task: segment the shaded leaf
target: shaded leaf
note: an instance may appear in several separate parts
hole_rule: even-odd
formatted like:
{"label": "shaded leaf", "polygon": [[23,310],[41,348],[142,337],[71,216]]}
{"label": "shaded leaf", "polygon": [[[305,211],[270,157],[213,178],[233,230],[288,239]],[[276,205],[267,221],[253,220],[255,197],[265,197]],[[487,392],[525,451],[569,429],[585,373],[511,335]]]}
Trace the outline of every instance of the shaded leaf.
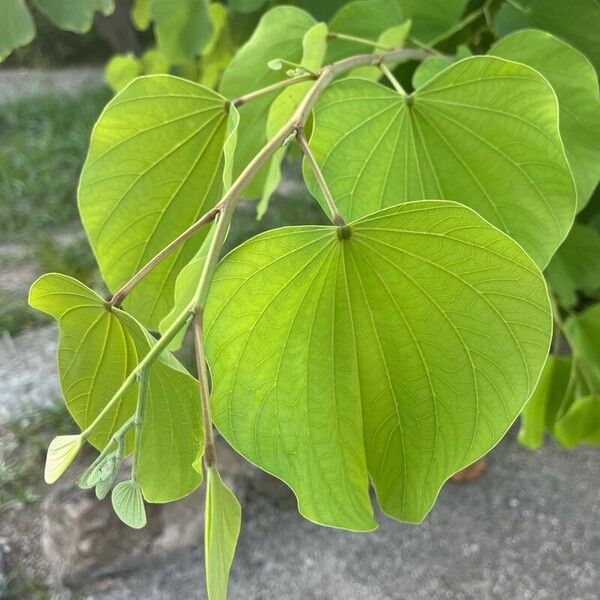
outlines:
{"label": "shaded leaf", "polygon": [[91,29],[93,22],[95,13],[99,12],[105,15],[111,14],[114,10],[114,0],[33,0],[35,5],[59,28],[79,33],[83,33],[87,32]]}
{"label": "shaded leaf", "polygon": [[[132,317],[117,309],[109,310],[102,298],[79,282],[65,275],[49,274],[41,277],[33,284],[30,293],[30,305],[58,319],[59,328],[58,366],[61,386],[67,407],[79,427],[83,430],[91,424],[140,360],[150,349],[153,340]],[[190,465],[198,455],[202,439],[198,384],[171,355],[165,352],[153,366],[150,377],[146,412],[138,461],[140,482],[146,499],[151,502],[164,502],[184,497],[199,485],[201,477]],[[88,441],[101,451],[110,440],[113,433],[134,414],[137,401],[137,383],[134,383],[97,426]],[[125,437],[127,453],[133,448],[133,431]]]}
{"label": "shaded leaf", "polygon": [[132,480],[120,482],[114,489],[111,497],[113,509],[121,521],[130,527],[136,529],[142,529],[147,523],[143,499],[139,484]]}
{"label": "shaded leaf", "polygon": [[24,1],[25,0],[4,0],[2,7],[2,17],[0,20],[0,61],[4,60],[14,49],[28,44],[35,38],[36,28],[33,19]]}
{"label": "shaded leaf", "polygon": [[575,447],[577,444],[582,443],[593,445],[600,445],[600,397],[596,396],[585,396],[576,399],[561,419],[556,422],[554,429],[554,433],[557,440],[561,445],[570,448]]}
{"label": "shaded leaf", "polygon": [[[465,59],[452,65],[406,99],[390,89],[376,83],[358,80],[343,80],[333,84],[321,97],[314,111],[314,125],[310,143],[342,215],[348,220],[363,216],[378,209],[401,202],[441,197],[466,204],[517,240],[540,266],[545,266],[571,228],[576,201],[574,185],[559,134],[556,95],[545,79],[529,67],[497,58],[480,56]],[[304,174],[309,190],[326,206],[313,176],[305,162]]]}
{"label": "shaded leaf", "polygon": [[429,511],[443,482],[456,471],[473,462],[498,442],[532,393],[547,355],[552,326],[549,303],[542,274],[517,244],[465,206],[443,201],[427,201],[391,207],[350,224],[350,239],[339,240],[336,227],[290,227],[263,233],[230,252],[216,271],[205,315],[207,356],[213,378],[212,407],[214,422],[224,437],[247,459],[287,482],[297,495],[300,513],[318,523],[355,530],[375,528],[368,488],[371,479],[383,511],[401,520],[418,523]]}
{"label": "shaded leaf", "polygon": [[555,91],[559,102],[560,122],[560,130],[568,161],[573,172],[578,194],[578,210],[582,209],[588,201],[600,178],[600,99],[597,76],[593,66],[585,56],[564,42],[546,32],[533,30],[516,32],[502,39],[491,48],[490,54],[525,64],[534,68],[548,79]]}
{"label": "shaded leaf", "polygon": [[[224,160],[223,149],[228,127],[228,110],[225,99],[216,93],[194,83],[166,75],[138,78],[106,106],[93,131],[89,153],[83,168],[79,189],[79,205],[83,222],[107,286],[114,292],[127,281],[148,261],[215,204],[221,197]],[[199,232],[179,247],[148,274],[127,297],[124,306],[148,328],[157,329],[161,319],[171,310],[174,286],[178,274],[197,252],[204,238],[204,232]]]}
{"label": "shaded leaf", "polygon": [[595,304],[576,316],[569,317],[566,322],[566,326],[570,336],[570,340],[574,346],[573,351],[585,363],[584,368],[586,376],[593,388],[590,390],[594,396],[600,389],[600,304]]}
{"label": "shaded leaf", "polygon": [[241,506],[233,493],[223,482],[218,471],[214,466],[207,470],[207,488],[205,510],[205,565],[208,596],[209,600],[226,600],[229,575],[241,526]]}

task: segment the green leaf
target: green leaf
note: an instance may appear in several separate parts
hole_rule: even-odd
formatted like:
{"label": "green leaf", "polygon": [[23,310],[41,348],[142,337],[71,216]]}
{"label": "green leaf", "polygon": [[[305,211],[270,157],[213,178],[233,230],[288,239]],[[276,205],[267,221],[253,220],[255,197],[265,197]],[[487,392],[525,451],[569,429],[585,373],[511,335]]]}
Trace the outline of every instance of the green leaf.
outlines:
{"label": "green leaf", "polygon": [[575,305],[578,301],[577,291],[592,295],[600,291],[600,234],[590,227],[576,223],[573,227],[565,241],[553,257],[546,270],[546,275],[550,286],[562,306],[569,308]]}
{"label": "green leaf", "polygon": [[303,55],[300,64],[309,70],[315,72],[319,70],[323,65],[327,48],[327,43],[328,29],[326,23],[317,23],[306,32],[302,40]]}
{"label": "green leaf", "polygon": [[210,600],[226,600],[229,575],[241,526],[241,506],[233,493],[223,482],[218,471],[214,466],[207,470],[207,488],[205,510],[205,564],[208,598]]}
{"label": "green leaf", "polygon": [[600,445],[600,396],[585,396],[576,399],[563,417],[555,425],[554,432],[556,439],[564,446],[570,448],[574,447],[580,443],[595,445]]}
{"label": "green leaf", "polygon": [[114,92],[120,92],[134,79],[140,75],[142,71],[142,67],[139,60],[132,54],[122,54],[113,56],[108,62],[105,68],[104,76],[105,80]]}
{"label": "green leaf", "polygon": [[[396,203],[433,198],[449,199],[468,205],[493,224],[510,234],[543,268],[566,236],[572,224],[576,201],[574,185],[559,134],[556,95],[545,79],[529,67],[497,58],[480,56],[464,59],[452,65],[407,98],[376,83],[358,80],[343,80],[333,84],[321,97],[314,111],[314,124],[310,144],[342,215],[349,221]],[[305,163],[304,174],[309,189],[325,205],[313,175]]]}
{"label": "green leaf", "polygon": [[114,10],[114,0],[34,0],[34,4],[59,28],[78,33],[87,33],[91,28],[93,23],[95,12],[100,12],[104,15],[110,15]]}
{"label": "green leaf", "polygon": [[[236,112],[221,95],[196,84],[166,74],[136,79],[108,104],[94,128],[89,153],[83,168],[79,189],[79,205],[83,223],[107,285],[114,293],[154,256],[216,203],[221,198],[224,161],[223,149],[228,129],[228,113]],[[178,274],[200,248],[205,234],[200,231],[179,247],[148,274],[127,297],[124,306],[149,329],[157,329],[161,320],[171,310],[174,286]]]}
{"label": "green leaf", "polygon": [[62,435],[53,439],[48,448],[45,465],[44,476],[46,483],[51,484],[55,482],[61,476],[71,463],[81,448],[82,442],[80,435]]}
{"label": "green leaf", "polygon": [[212,28],[208,10],[208,0],[151,0],[151,10],[155,25],[155,33],[159,49],[163,52],[172,64],[184,64],[188,59],[200,54],[202,49],[211,38]]}
{"label": "green leaf", "polygon": [[[252,36],[238,51],[224,73],[220,91],[227,97],[231,99],[280,81],[286,78],[284,71],[274,71],[266,64],[275,57],[297,63],[301,61],[303,52],[302,43],[304,36],[315,23],[314,19],[307,13],[294,7],[282,6],[273,8],[264,14]],[[242,171],[267,141],[265,130],[269,107],[278,92],[274,92],[247,103],[239,108],[240,117],[239,140],[235,155],[233,174],[235,178]],[[256,198],[262,196],[270,167],[269,163],[260,170],[244,193],[245,198]]]}
{"label": "green leaf", "polygon": [[490,54],[525,64],[534,68],[547,78],[555,91],[559,102],[560,122],[560,130],[568,160],[574,175],[578,198],[578,210],[582,209],[588,201],[600,178],[600,97],[598,87],[598,78],[593,66],[585,56],[564,42],[543,31],[527,30],[517,32],[501,40],[491,48]]}
{"label": "green leaf", "polygon": [[[356,0],[342,5],[332,18],[329,27],[330,31],[376,41],[382,33],[392,27],[403,24],[406,18],[401,8],[398,0]],[[367,47],[360,43],[345,40],[331,39],[327,55],[327,63],[352,55],[364,53]]]}
{"label": "green leaf", "polygon": [[266,4],[267,0],[229,0],[228,3],[232,11],[244,13],[251,13],[256,11]]}
{"label": "green leaf", "polygon": [[[132,317],[117,309],[110,310],[99,296],[78,281],[63,275],[49,274],[41,277],[32,285],[29,301],[32,306],[54,317],[59,323],[58,367],[61,385],[67,408],[82,431],[91,424],[119,388],[127,376],[151,348],[152,339]],[[165,352],[153,366],[150,378],[146,414],[142,434],[140,454],[138,459],[140,482],[145,498],[151,502],[164,502],[184,497],[199,485],[201,477],[190,465],[198,455],[202,439],[198,384],[171,355]],[[88,441],[101,451],[109,441],[113,433],[135,413],[138,383],[134,383],[115,406],[100,422]],[[132,451],[134,434],[130,431],[126,438],[126,451]]]}
{"label": "green leaf", "polygon": [[423,42],[430,42],[446,33],[453,25],[457,23],[467,4],[467,0],[429,0],[425,2],[422,0],[399,0],[401,6],[406,18],[411,18],[414,24],[411,34],[414,37]]}
{"label": "green leaf", "polygon": [[413,73],[412,82],[414,88],[418,89],[422,87],[437,75],[443,71],[452,64],[452,60],[445,57],[433,56],[421,62]]}
{"label": "green leaf", "polygon": [[150,49],[143,53],[140,59],[142,70],[145,75],[150,75],[165,74],[169,73],[171,67],[170,63],[164,54],[158,50]]}
{"label": "green leaf", "polygon": [[14,49],[28,44],[34,39],[36,31],[35,24],[31,15],[23,0],[4,0],[2,10],[2,17],[0,20],[0,62],[6,58]]}
{"label": "green leaf", "polygon": [[568,318],[565,324],[570,335],[570,341],[574,345],[573,351],[579,358],[585,362],[584,368],[590,382],[594,387],[590,390],[594,393],[600,391],[600,304],[595,304],[576,316]]}
{"label": "green leaf", "polygon": [[130,12],[131,21],[139,31],[143,31],[147,30],[151,23],[152,19],[151,0],[133,0],[133,5]]}
{"label": "green leaf", "polygon": [[147,523],[146,516],[142,494],[139,484],[132,480],[119,483],[114,489],[111,497],[113,509],[121,521],[130,527],[136,529],[142,529]]}
{"label": "green leaf", "polygon": [[432,506],[443,482],[453,473],[485,454],[504,434],[533,391],[547,355],[553,324],[544,279],[535,264],[516,243],[465,206],[443,201],[426,201],[391,207],[350,224],[350,239],[339,239],[336,227],[290,227],[262,233],[231,252],[217,269],[206,309],[206,349],[214,386],[211,399],[213,419],[221,434],[247,459],[285,481],[297,494],[300,513],[314,522],[355,530],[375,528],[368,489],[371,479],[383,511],[403,521],[420,522]]}
{"label": "green leaf", "polygon": [[544,435],[546,431],[552,432],[559,411],[568,407],[572,401],[571,377],[572,367],[572,358],[563,356],[549,356],[534,392],[528,401],[521,415],[521,422],[517,440],[524,446],[533,450],[537,449],[543,445]]}
{"label": "green leaf", "polygon": [[600,69],[600,44],[598,44],[598,24],[600,20],[600,3],[596,0],[527,0],[519,0],[518,4],[505,2],[496,16],[495,24],[500,34],[504,35],[513,30],[529,27],[545,30],[572,44],[590,58],[596,69]]}

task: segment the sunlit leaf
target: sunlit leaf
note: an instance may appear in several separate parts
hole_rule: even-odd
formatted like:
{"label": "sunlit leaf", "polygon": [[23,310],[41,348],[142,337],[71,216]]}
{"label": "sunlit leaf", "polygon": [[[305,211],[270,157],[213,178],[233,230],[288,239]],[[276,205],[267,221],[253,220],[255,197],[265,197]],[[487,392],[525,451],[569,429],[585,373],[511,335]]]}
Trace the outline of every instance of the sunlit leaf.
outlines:
{"label": "sunlit leaf", "polygon": [[[79,282],[65,275],[49,274],[43,276],[34,283],[30,292],[30,305],[58,319],[59,327],[58,367],[61,386],[69,412],[82,430],[91,424],[140,360],[149,350],[152,342],[137,322],[121,310],[110,310],[99,296]],[[198,455],[202,438],[197,381],[167,352],[152,367],[149,385],[146,416],[142,433],[140,455],[138,461],[140,482],[146,499],[151,502],[164,502],[183,497],[199,485],[201,477],[190,465]],[[107,413],[88,440],[96,447],[103,450],[115,431],[135,412],[138,383],[134,383],[112,410]],[[132,451],[133,434],[130,430],[126,439],[126,451]]]}
{"label": "sunlit leaf", "polygon": [[[497,58],[480,56],[465,59],[452,65],[407,98],[374,82],[347,79],[335,83],[323,94],[314,111],[314,126],[310,144],[342,214],[348,221],[400,202],[434,198],[442,198],[466,204],[517,240],[540,266],[545,266],[570,229],[575,208],[575,189],[558,130],[557,103],[555,93],[544,78],[529,67]],[[310,169],[304,164],[305,179],[312,193],[323,201]]]}
{"label": "sunlit leaf", "polygon": [[80,435],[63,435],[57,437],[52,440],[48,448],[45,465],[44,476],[46,483],[51,484],[55,482],[61,476],[71,463],[81,448],[82,443]]}
{"label": "sunlit leaf", "polygon": [[325,57],[327,46],[327,41],[328,29],[326,23],[317,23],[306,32],[303,38],[302,43],[303,53],[301,61],[301,65],[308,69],[316,72],[322,67]]}
{"label": "sunlit leaf", "polygon": [[145,31],[150,25],[152,19],[151,6],[151,0],[133,0],[133,5],[130,14],[132,22],[136,28],[141,31]]}
{"label": "sunlit leaf", "polygon": [[186,60],[199,54],[206,43],[211,39],[212,27],[208,9],[208,0],[151,0],[151,10],[155,25],[155,32],[159,49],[164,53],[172,64],[183,64]]}
{"label": "sunlit leaf", "polygon": [[131,528],[140,529],[146,525],[146,516],[142,494],[139,484],[134,481],[130,480],[119,483],[114,489],[112,493],[112,506],[120,520]]}
{"label": "sunlit leaf", "polygon": [[588,56],[598,70],[600,66],[600,45],[598,41],[598,24],[600,20],[600,3],[596,0],[519,0],[519,2],[504,2],[495,18],[495,25],[502,36],[516,29],[531,27],[545,30],[570,43]]}
{"label": "sunlit leaf", "polygon": [[580,443],[595,445],[600,445],[600,396],[585,396],[576,399],[562,418],[558,420],[555,425],[554,432],[556,438],[563,446],[571,448]]}
{"label": "sunlit leaf", "polygon": [[556,418],[560,410],[566,410],[573,400],[570,385],[572,366],[572,361],[571,357],[555,356],[549,356],[534,392],[528,401],[521,415],[521,421],[518,439],[521,444],[533,450],[539,448],[543,444],[545,431],[552,432]]}
{"label": "sunlit leaf", "polygon": [[[235,112],[220,95],[196,84],[166,74],[137,79],[107,105],[93,131],[89,153],[83,168],[79,190],[79,203],[82,219],[105,281],[114,292],[180,233],[216,204],[222,194],[223,149],[228,127],[228,113]],[[162,318],[171,310],[174,286],[178,274],[197,252],[204,238],[204,232],[199,232],[179,247],[147,275],[126,299],[124,306],[148,328],[157,329]]]}
{"label": "sunlit leaf", "polygon": [[593,66],[585,56],[570,46],[546,32],[531,30],[517,32],[501,40],[490,50],[490,54],[529,65],[546,77],[556,92],[559,104],[560,130],[568,160],[574,175],[578,196],[578,211],[585,206],[600,178],[600,99],[597,76]]}
{"label": "sunlit leaf", "polygon": [[[252,36],[245,45],[241,47],[225,71],[220,91],[231,99],[266,86],[286,78],[285,71],[274,71],[266,65],[271,59],[278,58],[297,63],[301,61],[303,52],[302,41],[305,34],[316,22],[308,13],[294,7],[282,6],[273,8],[264,14]],[[235,158],[233,173],[236,177],[246,166],[267,141],[265,129],[270,104],[277,95],[277,91],[241,106],[239,110],[240,114],[239,140]],[[244,193],[246,198],[256,198],[261,197],[270,166],[267,165],[260,170]]]}
{"label": "sunlit leaf", "polygon": [[205,510],[205,562],[208,600],[226,600],[229,575],[241,526],[241,506],[232,491],[224,484],[216,467],[207,469],[207,486]]}
{"label": "sunlit leaf", "polygon": [[0,18],[0,62],[15,49],[28,44],[34,39],[36,31],[35,24],[24,0],[5,0],[2,5],[2,18]]}
{"label": "sunlit leaf", "polygon": [[206,311],[207,356],[213,378],[212,407],[214,422],[224,437],[247,459],[287,482],[297,495],[301,514],[319,523],[356,530],[375,528],[368,488],[371,479],[383,510],[402,521],[417,522],[425,517],[445,479],[489,450],[500,439],[532,393],[547,355],[552,326],[548,298],[542,274],[517,244],[465,206],[443,201],[427,201],[391,207],[349,225],[350,238],[332,227],[307,226],[278,229],[257,236],[231,252],[217,269]]}
{"label": "sunlit leaf", "polygon": [[576,223],[570,232],[567,238],[553,257],[546,270],[547,279],[553,291],[562,305],[568,308],[574,306],[578,300],[577,292],[583,292],[591,295],[600,292],[600,234],[592,228]]}
{"label": "sunlit leaf", "polygon": [[105,15],[111,14],[114,9],[114,0],[33,0],[35,5],[59,28],[79,33],[84,33],[90,30],[92,26],[95,13],[99,12]]}

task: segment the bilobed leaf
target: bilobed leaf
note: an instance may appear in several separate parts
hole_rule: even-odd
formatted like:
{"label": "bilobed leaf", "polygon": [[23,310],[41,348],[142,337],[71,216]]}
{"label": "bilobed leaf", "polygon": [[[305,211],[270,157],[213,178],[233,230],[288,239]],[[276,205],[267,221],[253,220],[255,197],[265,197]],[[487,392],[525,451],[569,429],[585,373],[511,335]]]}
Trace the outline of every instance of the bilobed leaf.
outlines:
{"label": "bilobed leaf", "polygon": [[5,0],[2,5],[2,16],[0,19],[0,62],[10,54],[14,49],[28,44],[34,39],[36,31],[35,24],[24,0]]}
{"label": "bilobed leaf", "polygon": [[576,316],[568,318],[566,322],[566,326],[570,334],[570,341],[572,341],[574,346],[574,353],[578,355],[585,363],[584,369],[590,382],[594,387],[590,391],[594,393],[600,391],[600,304],[595,304]]}
{"label": "bilobed leaf", "polygon": [[452,64],[452,62],[449,58],[437,56],[431,56],[419,64],[413,74],[412,81],[413,87],[416,89],[422,88],[425,84]]}
{"label": "bilobed leaf", "polygon": [[[576,204],[575,188],[559,134],[556,96],[547,81],[530,67],[496,58],[479,56],[465,59],[452,65],[407,98],[377,83],[350,79],[336,82],[323,94],[314,111],[314,124],[310,144],[342,215],[350,221],[395,203],[434,198],[442,198],[466,204],[517,240],[540,266],[545,266],[570,229]],[[323,203],[320,191],[309,168],[304,164],[304,175],[309,189]]]}
{"label": "bilobed leaf", "polygon": [[205,563],[208,600],[226,600],[229,575],[241,526],[241,506],[233,493],[223,482],[218,471],[214,466],[207,470],[207,486],[205,510]]}
{"label": "bilobed leaf", "polygon": [[576,399],[562,418],[557,421],[554,428],[554,434],[557,440],[561,445],[571,448],[580,443],[595,445],[600,445],[600,396],[585,396]]}
{"label": "bilobed leaf", "polygon": [[[285,70],[275,71],[268,67],[268,61],[278,58],[297,63],[301,61],[303,53],[302,40],[307,31],[315,24],[315,20],[306,12],[291,6],[280,6],[272,9],[264,14],[252,36],[238,51],[225,71],[221,86],[221,92],[227,97],[231,99],[280,81],[286,77]],[[278,92],[274,92],[239,107],[240,116],[239,139],[236,151],[233,172],[234,178],[242,171],[267,141],[265,130],[269,107]],[[268,164],[260,170],[244,193],[245,198],[257,198],[262,195],[270,165]]]}
{"label": "bilobed leaf", "polygon": [[120,520],[131,528],[140,529],[146,525],[146,516],[142,494],[139,484],[132,480],[120,482],[114,489],[112,493],[112,506]]}
{"label": "bilobed leaf", "polygon": [[344,237],[333,227],[290,227],[263,233],[230,252],[216,271],[205,314],[207,356],[213,378],[212,417],[221,434],[247,459],[287,482],[297,495],[300,513],[315,522],[355,530],[369,530],[375,527],[368,489],[371,479],[383,511],[403,521],[418,522],[428,513],[443,482],[453,473],[477,459],[498,442],[533,391],[547,354],[553,324],[543,275],[519,245],[468,208],[447,201],[425,201],[391,207],[350,224]]}
{"label": "bilobed leaf", "polygon": [[593,66],[585,56],[575,49],[547,32],[533,30],[517,31],[502,39],[490,49],[490,54],[525,64],[532,67],[546,77],[554,89],[558,98],[560,118],[560,130],[566,154],[574,176],[578,197],[578,210],[582,209],[588,201],[600,178],[600,98],[598,86],[598,78]]}
{"label": "bilobed leaf", "polygon": [[457,23],[467,4],[467,0],[428,0],[425,2],[422,0],[398,0],[406,18],[410,18],[413,22],[412,36],[423,42],[431,42],[440,37],[452,27],[456,23]]}
{"label": "bilobed leaf", "polygon": [[161,51],[154,49],[150,49],[141,54],[140,61],[143,74],[148,75],[166,74],[170,72],[171,65],[168,59]]}
{"label": "bilobed leaf", "polygon": [[552,432],[559,411],[567,409],[573,400],[571,385],[572,361],[570,357],[550,355],[548,358],[534,392],[523,409],[518,437],[520,443],[530,449],[535,450],[543,445],[545,431]]}
{"label": "bilobed leaf", "polygon": [[106,65],[104,73],[104,79],[116,94],[121,91],[134,79],[142,73],[142,66],[139,60],[132,54],[120,54],[112,57]]}
{"label": "bilobed leaf", "polygon": [[95,13],[100,12],[105,15],[111,14],[114,9],[114,0],[34,0],[34,4],[59,28],[79,33],[84,33],[90,30],[92,26]]}
{"label": "bilobed leaf", "polygon": [[133,3],[130,14],[131,20],[137,30],[144,31],[149,27],[152,20],[151,1],[153,0],[133,0]]}
{"label": "bilobed leaf", "polygon": [[[99,296],[78,281],[63,275],[49,274],[41,277],[32,286],[29,299],[32,306],[54,317],[59,323],[58,367],[61,386],[69,412],[82,430],[89,426],[112,397],[128,375],[150,349],[151,339],[131,316],[117,309],[110,310]],[[150,377],[146,412],[138,461],[140,482],[145,498],[151,502],[164,502],[184,497],[199,485],[201,477],[190,465],[198,455],[202,439],[197,381],[166,351],[153,366]],[[103,449],[115,431],[135,412],[138,383],[134,383],[112,410],[107,413],[88,440],[98,449]],[[133,431],[126,436],[126,452],[132,451]]]}
{"label": "bilobed leaf", "polygon": [[208,9],[208,0],[151,0],[151,10],[155,26],[155,32],[159,49],[165,54],[172,64],[183,64],[189,59],[200,54],[203,47],[211,39],[212,27]]}
{"label": "bilobed leaf", "polygon": [[81,448],[82,442],[80,435],[63,435],[57,437],[52,440],[48,448],[45,465],[44,476],[46,483],[51,484],[55,482],[61,476],[71,463]]}
{"label": "bilobed leaf", "polygon": [[593,228],[576,223],[563,243],[553,257],[546,270],[547,280],[562,306],[569,308],[575,305],[578,300],[577,292],[582,292],[592,295],[600,292],[600,234]]}
{"label": "bilobed leaf", "polygon": [[[83,168],[79,189],[79,205],[83,222],[105,281],[113,292],[128,280],[147,262],[219,200],[222,192],[222,177],[225,160],[223,149],[228,130],[228,113],[235,113],[235,108],[226,106],[226,100],[218,94],[194,83],[165,74],[136,79],[108,104],[94,128],[89,153]],[[171,310],[174,286],[178,274],[197,252],[205,236],[200,231],[179,247],[148,274],[127,297],[124,306],[149,329],[157,329],[162,318]]]}
{"label": "bilobed leaf", "polygon": [[600,44],[598,44],[598,24],[600,20],[600,3],[596,0],[519,0],[519,2],[504,2],[495,18],[495,26],[500,34],[504,35],[513,30],[531,27],[545,30],[568,42],[587,55],[597,69],[600,69]]}

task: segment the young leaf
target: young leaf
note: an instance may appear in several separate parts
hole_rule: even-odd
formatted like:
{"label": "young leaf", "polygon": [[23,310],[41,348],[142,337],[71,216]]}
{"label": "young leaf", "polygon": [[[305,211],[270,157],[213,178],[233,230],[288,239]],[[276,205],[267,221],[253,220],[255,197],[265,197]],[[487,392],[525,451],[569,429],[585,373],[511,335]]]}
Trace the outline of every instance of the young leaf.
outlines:
{"label": "young leaf", "polygon": [[172,64],[183,64],[187,60],[200,54],[206,43],[210,41],[212,32],[212,26],[208,8],[208,0],[178,0],[174,2],[170,0],[151,0],[151,10],[155,25],[155,32],[159,48],[167,57]]}
{"label": "young leaf", "polygon": [[7,0],[3,2],[2,11],[2,17],[0,20],[0,62],[5,58],[16,48],[27,45],[34,39],[36,31],[35,24],[29,11],[23,0]]}
{"label": "young leaf", "polygon": [[552,432],[560,409],[566,410],[571,403],[573,390],[569,390],[573,360],[569,357],[557,356],[549,356],[534,392],[522,411],[518,440],[523,446],[533,450],[540,448],[544,440],[544,435],[546,431]]}
{"label": "young leaf", "polygon": [[[231,99],[277,82],[287,77],[283,71],[273,71],[267,66],[268,62],[276,57],[297,63],[302,59],[302,40],[307,31],[315,24],[315,20],[307,13],[297,8],[289,6],[277,6],[264,14],[252,36],[239,50],[225,71],[221,86],[221,92]],[[239,107],[240,117],[239,140],[235,155],[233,173],[236,177],[246,166],[266,142],[265,127],[270,104],[278,93],[274,92]],[[262,195],[269,169],[269,164],[260,170],[244,193],[244,198],[256,198]]]}
{"label": "young leaf", "polygon": [[216,271],[205,315],[207,356],[213,378],[212,409],[214,422],[225,438],[250,461],[287,482],[297,495],[301,514],[319,523],[356,530],[375,528],[368,490],[370,477],[383,510],[402,521],[420,522],[430,509],[443,482],[453,473],[477,459],[498,442],[532,393],[548,352],[552,322],[546,287],[539,269],[515,242],[466,207],[447,201],[423,201],[388,208],[350,224],[350,239],[339,239],[336,227],[296,227],[274,230],[257,236],[231,252]]}
{"label": "young leaf", "polygon": [[578,210],[582,209],[588,201],[600,178],[600,97],[598,87],[598,78],[593,66],[585,56],[564,42],[546,32],[533,30],[526,30],[514,33],[501,40],[491,48],[490,54],[525,64],[534,68],[547,78],[555,91],[559,102],[560,122],[560,131],[568,161],[572,169],[577,189],[578,203]]}
{"label": "young leaf", "polygon": [[546,276],[549,284],[562,306],[569,308],[575,305],[578,301],[577,292],[584,292],[591,295],[600,292],[600,234],[590,227],[575,223],[567,238],[553,257],[546,270]]}
{"label": "young leaf", "polygon": [[[375,210],[401,202],[440,197],[466,204],[519,242],[540,266],[545,266],[571,227],[576,202],[574,185],[559,134],[556,96],[546,80],[530,67],[496,58],[479,56],[466,59],[452,65],[406,99],[394,91],[372,82],[357,80],[343,80],[333,84],[322,96],[314,111],[314,125],[310,144],[342,215],[348,220],[363,216]],[[323,199],[311,171],[305,162],[304,173],[309,190],[323,203]]]}
{"label": "young leaf", "polygon": [[140,62],[132,53],[128,54],[121,54],[113,56],[106,65],[104,73],[104,79],[115,93],[122,91],[130,82],[142,73],[142,66]]}
{"label": "young leaf", "polygon": [[[58,366],[61,386],[69,412],[82,430],[91,424],[139,361],[150,349],[152,341],[139,324],[127,314],[117,309],[110,310],[99,296],[78,281],[63,275],[49,274],[41,277],[33,284],[30,293],[30,305],[58,319],[59,328]],[[201,421],[197,383],[172,356],[165,351],[152,368],[148,393],[148,404],[142,434],[140,454],[138,459],[140,483],[146,499],[151,502],[164,502],[180,498],[190,493],[200,484],[201,476],[190,467],[202,443]],[[138,385],[134,383],[98,425],[88,440],[98,449],[103,449],[110,440],[112,435],[135,411]],[[127,453],[132,449],[132,437],[130,432],[125,439]]]}
{"label": "young leaf", "polygon": [[55,482],[61,476],[71,463],[81,448],[82,443],[80,435],[63,435],[53,439],[48,448],[45,465],[44,476],[46,483],[51,484]]}
{"label": "young leaf", "polygon": [[78,33],[86,33],[91,29],[96,11],[100,12],[104,15],[110,15],[114,10],[114,0],[34,0],[34,4],[59,28]]}
{"label": "young leaf", "polygon": [[142,529],[147,523],[144,503],[140,486],[136,481],[130,480],[119,483],[114,489],[111,497],[113,509],[121,521],[130,527],[136,529]]}
{"label": "young leaf", "polygon": [[[216,93],[191,82],[167,75],[138,78],[107,105],[94,128],[89,153],[83,168],[79,190],[79,205],[83,222],[107,285],[114,292],[166,245],[218,201],[222,193],[223,147],[228,131],[228,116],[227,101]],[[171,310],[176,276],[197,252],[205,236],[201,231],[183,244],[149,273],[126,298],[124,306],[148,328],[157,329],[161,319]]]}
{"label": "young leaf", "polygon": [[504,2],[495,18],[495,26],[500,34],[504,35],[515,29],[521,29],[529,27],[543,29],[572,44],[590,58],[596,69],[600,69],[600,44],[598,44],[598,29],[597,25],[600,21],[600,3],[595,0],[542,0],[519,0],[519,2]]}
{"label": "young leaf", "polygon": [[569,448],[575,447],[578,443],[582,443],[594,445],[600,445],[600,396],[585,396],[576,399],[562,418],[557,421],[554,428],[554,434],[558,442],[562,445]]}
{"label": "young leaf", "polygon": [[310,71],[316,72],[322,67],[325,57],[327,46],[328,29],[326,23],[317,23],[306,32],[302,40],[303,56],[300,64]]}
{"label": "young leaf", "polygon": [[233,493],[223,482],[216,468],[212,466],[207,473],[207,486],[205,510],[205,564],[208,598],[210,600],[226,600],[229,575],[241,526],[241,506]]}

